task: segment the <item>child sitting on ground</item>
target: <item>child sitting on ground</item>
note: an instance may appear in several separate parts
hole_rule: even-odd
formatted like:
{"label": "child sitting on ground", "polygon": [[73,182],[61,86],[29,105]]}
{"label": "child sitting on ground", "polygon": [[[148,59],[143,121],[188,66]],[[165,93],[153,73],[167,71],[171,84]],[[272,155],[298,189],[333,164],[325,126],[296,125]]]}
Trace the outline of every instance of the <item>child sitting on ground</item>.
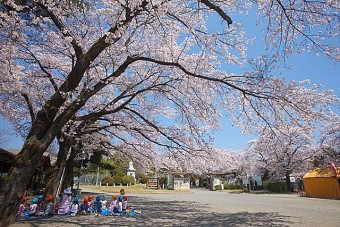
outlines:
{"label": "child sitting on ground", "polygon": [[78,204],[79,198],[78,200],[78,195],[76,195],[71,205],[70,210],[70,215],[72,216],[76,216],[78,212],[79,205]]}
{"label": "child sitting on ground", "polygon": [[44,201],[44,197],[43,195],[39,195],[38,198],[38,204],[37,202],[38,208],[37,215],[40,216],[44,215],[44,206],[43,201],[44,203],[43,199]]}
{"label": "child sitting on ground", "polygon": [[88,208],[89,206],[88,211],[92,213],[94,211],[93,204],[93,197],[94,196],[90,195],[88,197]]}
{"label": "child sitting on ground", "polygon": [[122,204],[124,197],[121,193],[118,197],[118,212],[121,213],[122,211]]}
{"label": "child sitting on ground", "polygon": [[118,211],[118,206],[117,201],[118,203],[117,196],[116,194],[113,194],[113,200],[110,204],[110,205],[109,209],[110,213],[117,213]]}
{"label": "child sitting on ground", "polygon": [[126,197],[124,189],[120,189],[120,195],[118,197],[118,211],[119,213],[125,211],[127,208],[127,195]]}
{"label": "child sitting on ground", "polygon": [[58,214],[60,215],[64,215],[69,214],[69,211],[72,199],[72,194],[70,186],[69,188],[65,189],[63,194],[61,200],[60,204],[58,208]]}
{"label": "child sitting on ground", "polygon": [[38,198],[33,198],[32,200],[32,204],[30,205],[28,215],[31,216],[37,216],[38,208],[37,202],[38,204]]}
{"label": "child sitting on ground", "polygon": [[51,195],[49,195],[47,199],[47,203],[45,211],[45,216],[53,216],[55,212],[55,209],[54,204],[52,200],[53,200],[53,196]]}
{"label": "child sitting on ground", "polygon": [[124,195],[123,197],[122,206],[122,210],[123,212],[126,211],[128,202],[127,201],[128,199],[127,195]]}
{"label": "child sitting on ground", "polygon": [[82,204],[80,208],[81,212],[81,214],[86,215],[86,213],[87,213],[89,208],[88,203],[88,199],[86,196],[84,199],[84,203]]}
{"label": "child sitting on ground", "polygon": [[18,210],[17,216],[21,216],[20,217],[24,216],[25,212],[28,207],[25,206],[25,204],[28,199],[27,195],[26,197],[25,195],[22,199],[21,203]]}
{"label": "child sitting on ground", "polygon": [[93,208],[96,214],[101,214],[102,210],[101,196],[99,194],[96,198],[96,200],[93,205]]}
{"label": "child sitting on ground", "polygon": [[93,200],[92,202],[93,198],[93,195],[89,195],[88,198],[88,206],[91,207],[93,206]]}
{"label": "child sitting on ground", "polygon": [[107,199],[106,201],[107,196],[105,195],[103,195],[102,198],[101,202],[102,204],[102,209],[107,209]]}

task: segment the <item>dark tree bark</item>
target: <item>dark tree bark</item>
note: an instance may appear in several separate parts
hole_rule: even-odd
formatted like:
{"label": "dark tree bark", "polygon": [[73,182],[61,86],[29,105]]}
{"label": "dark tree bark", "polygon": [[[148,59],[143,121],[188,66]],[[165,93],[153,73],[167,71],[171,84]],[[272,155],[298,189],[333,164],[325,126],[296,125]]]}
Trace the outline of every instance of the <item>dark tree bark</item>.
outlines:
{"label": "dark tree bark", "polygon": [[[54,137],[50,132],[48,136],[44,134],[46,127],[41,125],[40,122],[35,122],[33,125],[33,129],[25,142],[21,151],[16,157],[12,166],[5,180],[2,184],[0,190],[0,226],[7,226],[11,223],[15,222],[16,215],[19,203],[21,199],[24,195],[25,190],[44,152],[52,141]],[[47,122],[46,125],[50,125]]]}
{"label": "dark tree bark", "polygon": [[74,161],[76,154],[76,149],[74,148],[72,148],[69,156],[67,160],[65,172],[64,178],[62,186],[62,190],[63,190],[69,187],[73,187],[74,182],[73,178],[74,179],[73,169],[74,167]]}
{"label": "dark tree bark", "polygon": [[[52,194],[55,199],[56,194],[59,192],[57,192],[64,170],[66,167],[67,156],[69,151],[69,147],[63,142],[59,142],[59,150],[56,165],[54,166],[52,171],[46,183],[44,195],[46,196]],[[61,192],[61,187],[60,190]]]}
{"label": "dark tree bark", "polygon": [[290,174],[288,174],[290,173],[286,174],[285,179],[286,177],[286,184],[287,192],[291,192],[290,178]]}
{"label": "dark tree bark", "polygon": [[52,142],[61,129],[77,111],[81,106],[81,105],[70,107],[65,113],[55,118],[58,110],[65,100],[59,95],[54,95],[45,105],[43,109],[38,112],[36,119],[32,124],[32,127],[27,137],[22,149],[16,157],[6,179],[3,182],[0,188],[0,226],[7,226],[15,221],[17,210],[26,188],[44,152]]}

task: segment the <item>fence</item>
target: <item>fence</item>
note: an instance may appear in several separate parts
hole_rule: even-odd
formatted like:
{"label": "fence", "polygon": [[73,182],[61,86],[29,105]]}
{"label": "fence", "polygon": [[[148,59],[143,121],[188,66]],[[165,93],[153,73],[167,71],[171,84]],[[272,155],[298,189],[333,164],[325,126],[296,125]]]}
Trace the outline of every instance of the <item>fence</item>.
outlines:
{"label": "fence", "polygon": [[[80,184],[95,185],[100,185],[101,180],[105,177],[111,175],[105,174],[89,173],[90,174],[81,175],[79,178],[79,182]],[[75,177],[74,179],[74,183],[77,184],[78,182],[78,177]]]}

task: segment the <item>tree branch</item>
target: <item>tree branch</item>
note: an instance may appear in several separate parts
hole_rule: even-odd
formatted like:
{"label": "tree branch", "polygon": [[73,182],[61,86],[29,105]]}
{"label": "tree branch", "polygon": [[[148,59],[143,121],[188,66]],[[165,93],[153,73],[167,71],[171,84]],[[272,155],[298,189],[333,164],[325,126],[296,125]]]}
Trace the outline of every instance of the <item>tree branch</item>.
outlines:
{"label": "tree branch", "polygon": [[268,99],[270,97],[266,95],[261,95],[241,88],[222,79],[210,77],[193,73],[189,71],[183,66],[180,64],[176,62],[168,62],[155,59],[147,57],[135,57],[134,60],[137,61],[139,60],[152,62],[161,65],[169,66],[173,66],[178,68],[186,74],[196,78],[212,81],[222,83],[239,91],[243,93],[244,94],[252,96],[258,98],[264,99]]}
{"label": "tree branch", "polygon": [[57,17],[57,16],[42,3],[39,3],[39,7],[40,6],[47,12],[51,19],[58,28],[62,33],[64,37],[71,37],[72,39],[71,43],[75,51],[77,59],[78,58],[83,54],[83,52],[82,48],[78,45],[76,41],[72,36],[69,31],[67,31],[66,27]]}
{"label": "tree branch", "polygon": [[201,2],[209,8],[213,10],[219,14],[226,22],[227,20],[228,26],[232,24],[232,22],[231,18],[227,15],[226,14],[220,7],[212,3],[208,0],[198,0]]}
{"label": "tree branch", "polygon": [[24,97],[24,98],[26,102],[30,113],[32,123],[35,119],[35,115],[34,111],[33,106],[27,94],[23,93],[20,94]]}

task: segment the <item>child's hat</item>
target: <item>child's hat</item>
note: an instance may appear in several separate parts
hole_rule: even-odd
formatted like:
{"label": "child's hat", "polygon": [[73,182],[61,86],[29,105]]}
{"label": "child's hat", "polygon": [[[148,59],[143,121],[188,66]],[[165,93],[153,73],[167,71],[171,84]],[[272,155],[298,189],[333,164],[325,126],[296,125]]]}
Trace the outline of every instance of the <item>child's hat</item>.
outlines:
{"label": "child's hat", "polygon": [[86,196],[84,199],[84,203],[88,203],[88,198]]}
{"label": "child's hat", "polygon": [[93,199],[93,195],[89,195],[88,199]]}
{"label": "child's hat", "polygon": [[72,194],[71,188],[70,187],[66,189],[64,191],[65,194]]}
{"label": "child's hat", "polygon": [[101,196],[99,195],[96,197],[96,201],[100,201],[101,200]]}
{"label": "child's hat", "polygon": [[124,199],[127,199],[129,197],[126,195],[124,195]]}
{"label": "child's hat", "polygon": [[43,199],[43,195],[39,195],[38,198],[39,199]]}
{"label": "child's hat", "polygon": [[117,197],[117,196],[118,195],[114,194],[112,195],[115,200]]}
{"label": "child's hat", "polygon": [[52,201],[53,199],[53,195],[49,195],[47,199],[47,201]]}
{"label": "child's hat", "polygon": [[38,202],[38,198],[33,198],[32,201],[32,203],[37,203]]}

